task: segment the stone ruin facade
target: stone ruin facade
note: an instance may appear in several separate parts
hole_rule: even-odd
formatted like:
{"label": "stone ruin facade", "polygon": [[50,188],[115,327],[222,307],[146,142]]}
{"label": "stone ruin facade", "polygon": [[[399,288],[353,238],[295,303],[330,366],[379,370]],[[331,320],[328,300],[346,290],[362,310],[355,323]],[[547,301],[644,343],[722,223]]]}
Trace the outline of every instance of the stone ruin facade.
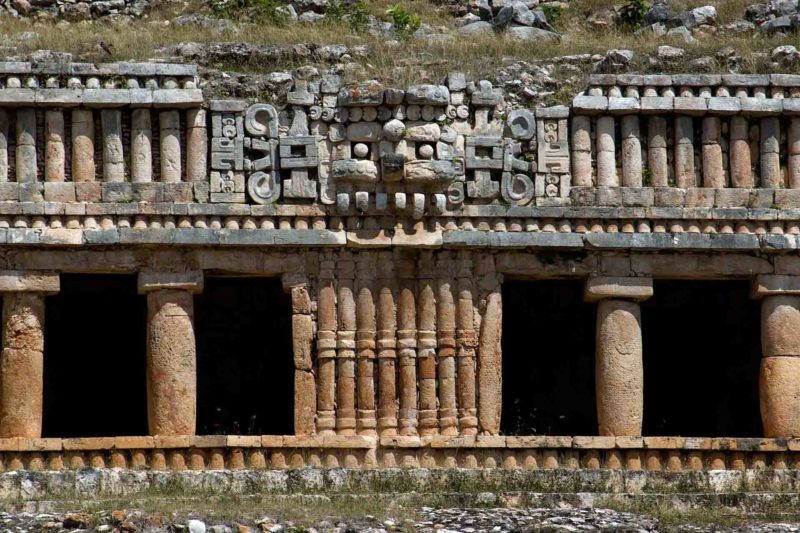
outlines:
{"label": "stone ruin facade", "polygon": [[[0,459],[3,469],[58,469],[94,466],[209,469],[320,466],[689,469],[799,468],[800,456],[800,75],[595,75],[570,106],[510,110],[498,88],[453,72],[442,85],[419,85],[400,90],[372,82],[344,86],[336,76],[296,80],[283,105],[204,98],[194,66],[166,64],[0,64],[0,288],[3,300],[0,370]],[[643,435],[643,349],[640,303],[653,295],[654,279],[749,279],[753,297],[762,300],[760,401],[764,438],[694,438]],[[139,292],[147,299],[147,435],[42,439],[45,296],[59,292],[61,273],[137,273]],[[290,298],[294,371],[294,435],[196,435],[197,375],[193,299],[212,275],[279,278]],[[596,302],[596,436],[501,435],[503,281],[507,279],[582,279],[586,302]]]}

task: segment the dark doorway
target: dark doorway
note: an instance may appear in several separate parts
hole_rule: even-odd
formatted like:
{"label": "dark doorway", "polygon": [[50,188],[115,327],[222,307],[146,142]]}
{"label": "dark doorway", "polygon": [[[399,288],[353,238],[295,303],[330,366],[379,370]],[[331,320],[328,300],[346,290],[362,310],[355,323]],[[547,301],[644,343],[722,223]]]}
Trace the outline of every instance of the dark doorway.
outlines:
{"label": "dark doorway", "polygon": [[197,428],[199,434],[267,434],[288,435],[294,433],[294,365],[292,351],[291,320],[291,299],[283,290],[279,278],[206,278],[204,292],[196,297],[195,317],[198,355],[198,415]]}
{"label": "dark doorway", "polygon": [[583,281],[548,280],[544,281],[506,281],[503,285],[503,400],[501,430],[506,435],[593,435],[597,433],[597,422],[594,389],[594,360],[596,305],[583,302]]}
{"label": "dark doorway", "polygon": [[644,435],[727,437],[757,437],[762,435],[759,407],[758,383],[761,352],[760,339],[760,304],[749,297],[749,282],[743,281],[656,281],[654,285],[654,296],[642,304],[644,362]]}
{"label": "dark doorway", "polygon": [[137,279],[135,275],[103,275],[61,274],[61,292],[46,299],[45,324],[43,437],[81,437],[147,435],[146,372],[146,298],[137,294]]}

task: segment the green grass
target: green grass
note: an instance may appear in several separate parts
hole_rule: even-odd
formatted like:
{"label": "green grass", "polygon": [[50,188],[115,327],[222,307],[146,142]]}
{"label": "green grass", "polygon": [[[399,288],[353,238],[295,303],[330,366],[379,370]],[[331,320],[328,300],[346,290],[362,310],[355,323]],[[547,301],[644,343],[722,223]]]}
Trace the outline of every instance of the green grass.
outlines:
{"label": "green grass", "polygon": [[[460,70],[475,78],[490,76],[518,62],[548,64],[551,57],[578,54],[604,54],[609,48],[627,48],[636,52],[630,70],[642,72],[665,72],[692,71],[692,59],[713,55],[724,48],[733,48],[743,59],[740,70],[745,73],[765,73],[775,69],[768,61],[753,55],[758,52],[769,53],[775,46],[791,43],[793,39],[756,35],[720,34],[702,39],[699,44],[671,43],[663,37],[640,35],[618,29],[595,31],[586,24],[586,14],[609,4],[604,0],[573,0],[557,22],[566,36],[559,42],[529,44],[516,42],[501,35],[475,36],[465,39],[458,36],[448,42],[431,42],[413,38],[390,44],[363,31],[355,31],[344,21],[330,20],[327,24],[285,26],[265,20],[258,25],[238,20],[239,31],[221,33],[189,26],[177,26],[170,21],[180,12],[194,12],[202,9],[197,3],[191,4],[179,11],[174,8],[156,10],[146,19],[121,24],[95,23],[77,23],[65,28],[46,23],[0,18],[0,33],[12,35],[25,31],[35,31],[39,37],[19,43],[20,53],[43,49],[74,53],[76,60],[92,61],[145,60],[155,57],[158,47],[185,42],[247,42],[257,44],[293,45],[301,43],[367,45],[369,52],[366,58],[354,58],[354,64],[344,72],[346,81],[375,78],[389,84],[403,86],[413,83],[438,82],[451,70]],[[444,9],[427,0],[401,0],[397,3],[407,12],[419,16],[422,23],[447,30],[455,29],[455,20]],[[273,70],[289,70],[311,61],[304,58],[257,65],[221,65],[232,70],[264,73]],[[686,59],[673,64],[653,63],[647,60],[661,44],[672,44],[687,49]],[[751,0],[720,0],[713,2],[719,10],[721,25],[743,17],[745,7]],[[553,87],[549,103],[567,101],[574,92],[569,84],[560,83]],[[385,20],[388,1],[365,0],[364,6],[367,11]],[[589,67],[581,64],[576,73],[551,64],[554,69],[570,73],[575,85],[581,85]],[[688,8],[709,2],[684,0],[676,3]],[[98,45],[101,40],[113,46],[112,55],[102,51]],[[712,67],[712,71],[725,72],[728,66],[721,60]],[[799,69],[782,66],[778,70],[789,73]]]}

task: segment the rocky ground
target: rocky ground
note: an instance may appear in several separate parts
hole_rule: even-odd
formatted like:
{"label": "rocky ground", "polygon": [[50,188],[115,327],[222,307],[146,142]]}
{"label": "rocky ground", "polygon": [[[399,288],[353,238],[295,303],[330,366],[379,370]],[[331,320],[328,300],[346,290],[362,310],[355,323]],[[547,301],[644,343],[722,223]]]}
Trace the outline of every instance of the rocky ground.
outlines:
{"label": "rocky ground", "polygon": [[736,525],[707,524],[696,525],[673,518],[667,523],[652,516],[604,509],[537,509],[485,508],[475,509],[422,507],[398,516],[371,516],[339,518],[335,516],[303,517],[297,520],[284,520],[252,513],[259,517],[238,520],[230,518],[216,518],[197,513],[189,514],[135,510],[121,511],[50,513],[0,513],[0,529],[5,533],[47,532],[52,533],[213,533],[383,533],[396,532],[444,533],[569,532],[585,532],[596,531],[630,533],[665,531],[669,532],[678,531],[704,533],[719,532],[748,532],[763,533],[800,531],[800,524],[755,522]]}

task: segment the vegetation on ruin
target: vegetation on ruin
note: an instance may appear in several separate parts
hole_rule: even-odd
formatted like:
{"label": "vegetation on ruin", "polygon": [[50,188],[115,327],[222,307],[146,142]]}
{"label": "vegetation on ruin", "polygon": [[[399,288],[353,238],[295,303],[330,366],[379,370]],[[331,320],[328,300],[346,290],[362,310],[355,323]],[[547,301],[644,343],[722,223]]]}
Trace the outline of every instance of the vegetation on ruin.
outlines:
{"label": "vegetation on ruin", "polygon": [[[743,73],[762,73],[775,70],[768,53],[773,49],[792,40],[776,36],[722,32],[702,38],[696,45],[678,42],[646,32],[637,35],[633,30],[639,20],[642,0],[629,0],[625,7],[632,24],[602,31],[593,29],[586,19],[593,11],[609,6],[605,0],[573,0],[567,9],[547,8],[546,13],[563,36],[561,41],[528,43],[517,41],[504,34],[472,35],[468,38],[426,39],[413,35],[417,21],[437,31],[440,27],[455,32],[456,20],[445,7],[426,0],[402,0],[390,5],[384,1],[366,0],[357,3],[333,2],[322,24],[285,23],[278,0],[218,0],[212,7],[194,0],[185,5],[165,4],[156,8],[143,20],[120,19],[116,22],[78,22],[68,25],[7,18],[0,19],[0,31],[7,35],[27,35],[15,45],[18,55],[44,49],[74,53],[74,60],[95,61],[127,61],[164,57],[159,48],[180,43],[239,42],[274,45],[323,44],[365,45],[368,51],[365,57],[353,57],[342,73],[345,79],[377,78],[387,83],[400,85],[439,80],[449,71],[458,69],[474,77],[488,76],[510,68],[509,76],[514,77],[514,66],[520,62],[547,64],[551,58],[580,54],[605,54],[610,48],[626,48],[635,53],[629,70],[642,72],[711,71],[726,72],[728,54],[740,55],[739,71]],[[750,0],[676,0],[671,3],[674,11],[711,3],[717,7],[720,26],[741,18]],[[177,15],[198,13],[231,18],[235,23],[235,28],[218,31],[173,23]],[[401,39],[394,41],[363,31],[369,14],[385,21],[399,22]],[[237,64],[215,65],[229,70],[266,72],[297,67],[309,61],[280,59],[270,64]],[[580,81],[590,69],[587,63],[552,65],[552,78]],[[680,62],[653,61],[655,50],[662,44],[671,44],[687,50]],[[558,101],[575,92],[571,89],[559,95],[562,84],[554,84],[550,100]],[[692,64],[692,60],[700,57],[713,57],[713,64],[703,66]],[[782,72],[796,72],[799,68],[796,63],[779,65]]]}

